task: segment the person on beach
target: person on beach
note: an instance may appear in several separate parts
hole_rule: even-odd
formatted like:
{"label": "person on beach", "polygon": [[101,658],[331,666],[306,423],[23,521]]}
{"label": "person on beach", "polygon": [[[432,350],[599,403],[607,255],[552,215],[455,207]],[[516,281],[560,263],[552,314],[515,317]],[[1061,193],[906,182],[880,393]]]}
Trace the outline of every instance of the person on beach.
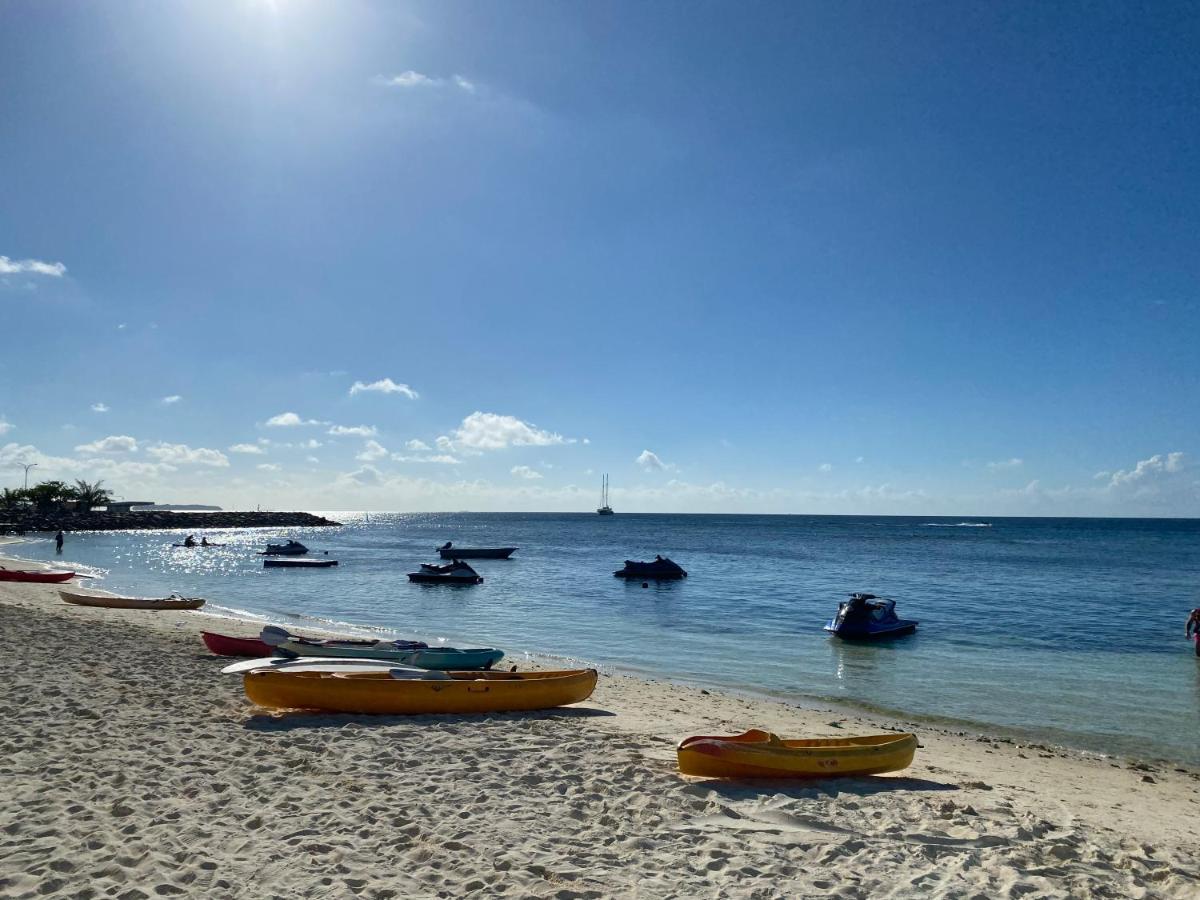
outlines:
{"label": "person on beach", "polygon": [[60,554],[62,553],[64,541],[64,534],[62,530],[59,530],[56,535],[55,540],[56,548],[56,552]]}
{"label": "person on beach", "polygon": [[1185,626],[1185,636],[1195,642],[1196,656],[1200,656],[1200,607],[1191,609],[1190,614]]}

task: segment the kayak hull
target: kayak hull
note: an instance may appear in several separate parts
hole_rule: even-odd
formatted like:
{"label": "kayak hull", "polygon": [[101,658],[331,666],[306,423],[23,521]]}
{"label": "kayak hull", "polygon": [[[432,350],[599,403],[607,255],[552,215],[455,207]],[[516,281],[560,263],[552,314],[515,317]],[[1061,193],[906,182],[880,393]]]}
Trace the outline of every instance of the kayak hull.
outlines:
{"label": "kayak hull", "polygon": [[265,707],[287,709],[307,709],[333,712],[388,715],[471,714],[546,709],[587,700],[595,688],[598,672],[590,670],[517,673],[452,673],[449,680],[397,680],[384,673],[342,674],[257,670],[244,675],[244,692],[252,702]]}
{"label": "kayak hull", "polygon": [[706,777],[745,778],[810,778],[860,776],[901,770],[910,766],[919,743],[915,735],[894,733],[856,737],[783,740],[768,732],[755,729],[736,736],[697,736],[686,738],[677,748],[679,769],[683,774]]}
{"label": "kayak hull", "polygon": [[489,669],[504,657],[504,651],[491,648],[458,649],[454,648],[422,648],[402,649],[394,647],[389,648],[386,643],[357,645],[338,644],[333,642],[318,644],[288,640],[278,644],[276,649],[293,655],[383,660],[428,669],[465,671],[466,670]]}
{"label": "kayak hull", "polygon": [[79,605],[104,608],[166,611],[171,610],[192,610],[201,608],[206,602],[203,598],[188,598],[170,599],[114,597],[86,595],[60,591],[60,597],[66,602]]}
{"label": "kayak hull", "polygon": [[75,572],[65,572],[22,570],[13,570],[0,568],[0,581],[39,583],[65,583],[75,576]]}
{"label": "kayak hull", "polygon": [[270,657],[274,649],[258,638],[243,638],[202,631],[201,636],[208,649],[215,655],[239,657]]}

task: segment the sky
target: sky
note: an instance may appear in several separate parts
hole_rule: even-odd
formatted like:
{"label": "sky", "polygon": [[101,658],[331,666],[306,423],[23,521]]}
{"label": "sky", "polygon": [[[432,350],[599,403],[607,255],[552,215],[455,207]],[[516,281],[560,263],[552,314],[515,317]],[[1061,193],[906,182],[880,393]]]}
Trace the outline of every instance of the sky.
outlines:
{"label": "sky", "polygon": [[259,0],[94,3],[8,0],[0,19],[0,487],[46,478],[101,480],[121,498],[236,508],[411,510],[593,510],[606,471],[617,511],[960,515],[1200,516],[1200,9],[1189,3],[498,3]]}

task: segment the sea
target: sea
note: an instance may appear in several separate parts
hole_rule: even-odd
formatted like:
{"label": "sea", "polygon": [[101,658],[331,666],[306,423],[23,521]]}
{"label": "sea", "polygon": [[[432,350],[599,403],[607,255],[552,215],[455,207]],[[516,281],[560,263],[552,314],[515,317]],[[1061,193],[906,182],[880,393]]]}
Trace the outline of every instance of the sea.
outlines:
{"label": "sea", "polygon": [[[1187,611],[1200,604],[1200,520],[615,514],[322,513],[344,524],[341,528],[196,531],[225,547],[195,550],[175,547],[183,531],[69,533],[62,558],[42,537],[9,549],[25,557],[71,562],[100,577],[92,585],[116,592],[162,596],[172,591],[209,598],[208,614],[248,617],[303,632],[305,626],[505,649],[512,659],[547,653],[578,663],[838,709],[861,709],[910,722],[1048,742],[1111,755],[1159,758],[1200,765],[1200,661],[1183,635]],[[916,634],[868,645],[839,641],[822,630],[841,600],[856,590],[893,598],[900,616],[920,620]],[[405,574],[437,559],[435,548],[449,540],[462,547],[518,546],[510,560],[471,562],[486,581],[472,588],[412,584]],[[310,570],[264,569],[258,552],[267,540],[299,538],[318,556],[338,559],[337,568]],[[657,553],[672,558],[690,573],[679,582],[626,581],[612,576],[626,559],[652,559]]]}

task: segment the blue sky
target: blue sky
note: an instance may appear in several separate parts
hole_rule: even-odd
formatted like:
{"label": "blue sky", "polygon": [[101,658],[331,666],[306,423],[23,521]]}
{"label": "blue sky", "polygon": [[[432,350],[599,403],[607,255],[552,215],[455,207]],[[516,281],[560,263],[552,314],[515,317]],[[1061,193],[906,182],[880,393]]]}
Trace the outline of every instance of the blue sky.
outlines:
{"label": "blue sky", "polygon": [[102,478],[123,497],[236,506],[402,509],[592,509],[607,470],[617,510],[1076,515],[1199,515],[1200,134],[1200,15],[1191,4],[537,3],[533,4],[240,2],[4,3],[0,19],[0,484],[20,484],[19,461],[39,463],[32,477]]}

